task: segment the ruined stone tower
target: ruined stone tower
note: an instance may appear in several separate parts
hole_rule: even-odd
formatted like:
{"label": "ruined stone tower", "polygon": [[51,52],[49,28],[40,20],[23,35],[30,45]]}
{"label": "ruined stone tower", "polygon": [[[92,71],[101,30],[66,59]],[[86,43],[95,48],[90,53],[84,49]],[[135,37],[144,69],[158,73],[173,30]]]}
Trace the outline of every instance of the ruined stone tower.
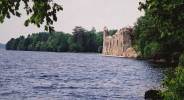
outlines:
{"label": "ruined stone tower", "polygon": [[104,28],[103,39],[103,54],[106,55],[116,56],[129,57],[133,57],[133,58],[137,57],[137,53],[135,51],[132,47],[132,42],[130,33],[132,33],[132,28],[123,28],[116,32],[113,36],[109,36],[109,33],[107,27]]}

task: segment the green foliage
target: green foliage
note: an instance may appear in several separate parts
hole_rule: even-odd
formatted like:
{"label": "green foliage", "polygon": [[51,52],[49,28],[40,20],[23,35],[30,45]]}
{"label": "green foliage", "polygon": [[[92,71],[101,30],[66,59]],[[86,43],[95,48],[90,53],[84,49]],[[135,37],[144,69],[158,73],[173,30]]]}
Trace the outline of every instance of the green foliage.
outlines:
{"label": "green foliage", "polygon": [[148,44],[144,47],[144,56],[148,58],[151,57],[153,57],[155,55],[157,55],[155,54],[159,51],[160,47],[159,43],[155,42],[152,42]]}
{"label": "green foliage", "polygon": [[[147,0],[144,2],[140,2],[140,6],[139,9],[145,11],[145,15],[139,18],[134,28],[135,33],[134,44],[141,53],[142,57],[154,57],[168,60],[168,62],[170,62],[174,60],[178,60],[179,58],[178,54],[181,54],[184,50],[184,33],[183,35],[184,29],[184,22],[181,20],[184,20],[184,10],[182,10],[184,7],[184,0],[179,0],[175,1],[169,0]],[[154,43],[159,44],[160,49],[159,47],[154,53],[154,54],[150,52],[150,48],[153,51],[154,47],[148,45],[152,44],[156,44]]]}
{"label": "green foliage", "polygon": [[76,44],[78,43],[72,43],[70,46],[69,50],[72,52],[81,52],[82,47],[81,46],[81,45]]}
{"label": "green foliage", "polygon": [[178,67],[175,72],[174,75],[167,76],[165,80],[164,81],[164,85],[167,86],[167,90],[162,93],[162,94],[164,98],[164,100],[183,100],[184,96],[184,68],[180,67]]}
{"label": "green foliage", "polygon": [[63,52],[97,52],[102,50],[99,50],[99,47],[102,47],[103,43],[103,36],[102,32],[96,32],[94,28],[93,29],[89,31],[81,27],[77,27],[75,28],[74,29],[73,34],[67,34],[63,32],[45,33],[38,33],[30,35],[26,38],[22,36],[16,39],[12,39],[7,43],[6,48],[8,50],[21,50],[38,51],[44,51]]}
{"label": "green foliage", "polygon": [[149,57],[147,58],[153,57],[158,53],[159,53],[161,48],[159,47],[162,47],[162,44],[160,44],[160,40],[161,41],[159,37],[158,30],[156,26],[154,24],[153,18],[149,16],[143,16],[145,17],[140,17],[137,22],[135,26],[134,27],[134,41],[133,41],[135,46],[136,46],[137,51],[140,51],[142,57]]}
{"label": "green foliage", "polygon": [[96,41],[98,45],[98,47],[103,45],[103,32],[97,32],[96,35]]}
{"label": "green foliage", "polygon": [[179,66],[184,66],[184,54],[183,52],[180,56],[179,61]]}
{"label": "green foliage", "polygon": [[[6,18],[10,19],[12,15],[14,16],[21,17],[20,9],[20,5],[23,5],[24,3],[24,9],[29,17],[25,22],[24,24],[25,26],[29,26],[30,22],[31,24],[35,24],[38,27],[40,27],[40,25],[45,24],[45,29],[47,31],[54,31],[53,22],[57,21],[57,15],[56,17],[57,12],[63,10],[63,8],[52,0],[0,0],[0,23],[3,23],[5,18]],[[45,23],[44,22],[45,20]]]}
{"label": "green foliage", "polygon": [[173,73],[168,75],[164,81],[164,85],[166,89],[162,94],[163,94],[165,100],[183,100],[184,98],[184,67],[183,69],[184,63],[184,54],[182,54],[184,50],[184,20],[184,0],[147,0],[144,2],[140,2],[140,6],[139,8],[140,10],[144,10],[145,14],[145,15],[139,18],[134,28],[136,29],[134,30],[135,36],[134,45],[136,45],[136,49],[140,51],[143,58],[144,57],[149,57],[159,59],[165,59],[168,63],[173,62],[179,63],[180,67],[176,68],[176,70],[174,74]]}

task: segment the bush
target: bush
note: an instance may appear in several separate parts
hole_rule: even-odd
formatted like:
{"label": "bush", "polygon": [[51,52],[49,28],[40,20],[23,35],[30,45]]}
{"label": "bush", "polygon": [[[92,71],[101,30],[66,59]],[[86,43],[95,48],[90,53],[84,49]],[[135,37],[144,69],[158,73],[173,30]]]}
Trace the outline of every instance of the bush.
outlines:
{"label": "bush", "polygon": [[164,84],[167,88],[167,90],[162,93],[162,94],[164,98],[164,100],[183,100],[184,98],[184,68],[180,67],[176,68],[176,70],[173,76],[167,76],[165,80],[164,79]]}
{"label": "bush", "polygon": [[147,58],[152,57],[159,51],[160,48],[160,45],[156,42],[151,42],[151,43],[145,46],[144,51],[144,57],[149,57]]}
{"label": "bush", "polygon": [[179,66],[184,66],[184,53],[182,53],[179,58]]}

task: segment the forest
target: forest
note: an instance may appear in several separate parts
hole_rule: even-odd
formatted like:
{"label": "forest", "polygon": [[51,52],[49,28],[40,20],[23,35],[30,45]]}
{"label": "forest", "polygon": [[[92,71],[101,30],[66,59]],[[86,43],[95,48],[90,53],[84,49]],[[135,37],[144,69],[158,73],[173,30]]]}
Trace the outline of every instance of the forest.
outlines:
{"label": "forest", "polygon": [[140,57],[145,58],[150,58],[156,60],[164,60],[165,63],[175,63],[176,67],[174,72],[171,71],[171,74],[168,74],[165,79],[163,83],[165,90],[160,94],[163,96],[164,100],[183,100],[184,96],[184,9],[184,0],[146,0],[146,2],[140,2],[139,5],[139,10],[143,10],[145,13],[145,15],[140,17],[134,27],[134,46],[139,53]]}
{"label": "forest", "polygon": [[[9,50],[15,50],[34,51],[42,51],[61,52],[99,52],[99,54],[102,50],[103,42],[103,32],[96,32],[95,28],[93,28],[89,31],[80,26],[76,26],[73,30],[73,32],[71,33],[57,32],[53,32],[49,33],[45,32],[35,33],[31,35],[26,36],[28,37],[20,36],[20,37],[15,39],[13,38],[9,40],[6,46],[6,49]],[[117,31],[115,30],[110,30],[110,34],[113,34]]]}

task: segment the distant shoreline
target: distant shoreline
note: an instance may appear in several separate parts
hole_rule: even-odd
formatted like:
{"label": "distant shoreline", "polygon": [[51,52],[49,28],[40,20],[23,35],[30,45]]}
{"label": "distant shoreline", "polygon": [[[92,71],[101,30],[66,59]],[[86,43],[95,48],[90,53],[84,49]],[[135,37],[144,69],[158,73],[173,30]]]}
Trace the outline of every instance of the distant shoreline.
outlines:
{"label": "distant shoreline", "polygon": [[7,45],[0,43],[0,49],[5,49],[5,46]]}
{"label": "distant shoreline", "polygon": [[88,54],[86,53],[90,54],[88,53],[94,54],[92,53],[96,54],[100,54],[102,53],[94,52],[64,52],[50,51],[43,51],[29,50],[7,50],[6,48],[3,50],[10,51],[16,51],[29,52],[47,52],[60,53],[84,53]]}

